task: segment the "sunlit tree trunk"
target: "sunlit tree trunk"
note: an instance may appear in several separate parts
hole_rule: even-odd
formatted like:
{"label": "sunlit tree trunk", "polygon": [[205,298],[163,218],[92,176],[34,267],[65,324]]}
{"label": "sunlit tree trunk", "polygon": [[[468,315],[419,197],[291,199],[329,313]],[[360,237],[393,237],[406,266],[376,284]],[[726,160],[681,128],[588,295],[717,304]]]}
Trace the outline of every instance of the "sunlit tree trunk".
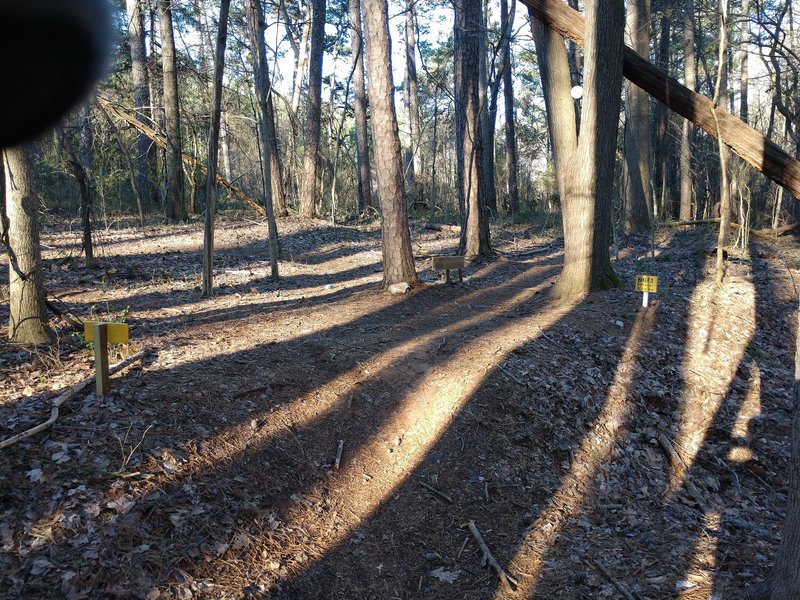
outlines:
{"label": "sunlit tree trunk", "polygon": [[324,31],[326,7],[326,0],[312,0],[312,23],[311,27],[307,105],[307,114],[305,132],[305,151],[303,165],[303,177],[300,195],[300,215],[307,218],[313,218],[316,213],[316,208],[320,195],[318,183],[320,139],[321,125],[321,101],[322,67],[324,48]]}
{"label": "sunlit tree trunk", "polygon": [[358,197],[357,202],[359,214],[364,214],[372,203],[370,163],[369,156],[366,99],[364,76],[364,44],[362,32],[361,5],[360,0],[349,0],[349,13],[351,28],[351,51],[355,62],[353,74],[355,131],[356,137]]}
{"label": "sunlit tree trunk", "polygon": [[586,19],[584,84],[580,134],[576,135],[574,106],[569,94],[570,72],[563,38],[533,17],[532,23],[549,124],[552,136],[557,180],[561,198],[565,248],[564,265],[552,292],[555,297],[583,294],[593,289],[603,289],[620,284],[610,262],[609,250],[614,161],[622,79],[622,55],[625,14],[622,0],[610,0],[602,3],[587,3]]}
{"label": "sunlit tree trunk", "polygon": [[[650,188],[649,97],[645,91],[630,82],[625,81],[626,103],[625,109],[626,119],[624,141],[624,168],[625,230],[629,233],[644,233],[650,229],[650,213],[649,206]],[[645,58],[649,58],[650,24],[650,0],[630,0],[628,4],[627,21],[627,28],[630,44],[636,52]]]}
{"label": "sunlit tree trunk", "polygon": [[9,291],[9,339],[13,342],[27,344],[44,344],[52,341],[52,332],[47,324],[45,294],[42,275],[38,215],[39,200],[36,188],[32,154],[29,147],[6,148],[0,155],[4,157],[6,207],[8,220],[7,229],[10,286]]}
{"label": "sunlit tree trunk", "polygon": [[478,88],[479,114],[482,155],[482,165],[480,171],[482,179],[483,201],[487,211],[487,215],[497,215],[497,195],[494,176],[495,167],[494,152],[495,131],[497,106],[496,104],[499,78],[495,78],[492,87],[493,94],[489,94],[488,35],[486,7],[485,0],[481,0],[481,28],[477,36],[479,45],[478,56],[479,73]]}
{"label": "sunlit tree trunk", "polygon": [[413,259],[405,196],[401,149],[394,99],[394,86],[392,78],[390,39],[388,21],[388,6],[386,0],[363,0],[368,82],[372,121],[372,130],[377,179],[382,218],[384,286],[402,282],[414,284],[417,280]]}
{"label": "sunlit tree trunk", "polygon": [[280,177],[280,173],[273,170],[272,159],[275,154],[277,142],[274,136],[274,121],[272,129],[268,123],[274,116],[269,109],[271,98],[270,82],[267,67],[265,36],[264,31],[266,26],[260,0],[248,0],[248,19],[256,92],[258,100],[261,140],[264,158],[262,167],[265,211],[267,215],[269,236],[271,273],[273,280],[277,280],[279,276],[278,265],[279,252],[278,233],[273,204],[273,180]]}
{"label": "sunlit tree trunk", "polygon": [[[692,169],[692,143],[694,126],[688,119],[684,119],[682,126],[680,152],[680,200],[679,219],[684,220],[692,220],[692,203],[694,184],[694,179]],[[684,31],[683,35],[684,55],[684,84],[689,90],[696,91],[696,57],[694,27],[694,0],[684,0]]]}
{"label": "sunlit tree trunk", "polygon": [[83,233],[83,248],[87,267],[93,268],[95,264],[92,236],[92,226],[94,205],[93,200],[93,176],[94,172],[93,149],[93,136],[90,119],[90,107],[88,103],[84,103],[79,110],[77,123],[79,136],[78,157],[81,170],[83,174],[85,189],[82,194],[81,203],[81,217]]}
{"label": "sunlit tree trunk", "polygon": [[454,81],[455,88],[456,150],[458,188],[461,221],[461,233],[459,251],[467,257],[490,256],[489,222],[485,200],[484,160],[483,155],[479,92],[480,76],[480,36],[483,36],[481,0],[455,0],[455,26],[454,49],[455,60]]}
{"label": "sunlit tree trunk", "polygon": [[165,117],[165,126],[168,145],[166,156],[166,210],[167,218],[171,221],[182,221],[186,219],[186,210],[183,199],[184,184],[181,154],[181,140],[178,87],[177,68],[171,4],[170,0],[159,0],[162,47],[162,61],[164,90],[163,94]]}

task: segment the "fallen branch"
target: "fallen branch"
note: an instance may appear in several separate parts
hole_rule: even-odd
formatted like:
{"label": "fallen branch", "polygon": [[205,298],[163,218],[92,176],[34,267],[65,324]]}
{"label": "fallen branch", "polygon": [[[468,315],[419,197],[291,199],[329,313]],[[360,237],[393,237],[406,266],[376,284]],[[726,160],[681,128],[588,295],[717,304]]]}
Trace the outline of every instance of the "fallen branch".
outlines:
{"label": "fallen branch", "polygon": [[502,583],[507,587],[512,590],[516,587],[517,583],[511,576],[505,573],[491,553],[476,526],[474,521],[469,521],[468,524],[469,529],[478,545],[483,553],[481,562],[481,566],[488,564],[494,569]]}
{"label": "fallen branch", "polygon": [[[773,239],[791,231],[800,228],[800,224],[792,224],[775,228],[751,229],[750,234],[757,237],[765,239]],[[706,224],[719,224],[720,218],[711,218],[709,219],[702,219],[667,222],[662,225],[668,226],[688,226]],[[741,227],[738,223],[732,222],[728,224],[732,228],[737,229]]]}
{"label": "fallen branch", "polygon": [[[162,148],[167,149],[167,138],[154,129],[143,123],[134,116],[123,110],[104,98],[98,97],[98,103],[106,110],[133,127]],[[223,188],[233,195],[251,206],[261,215],[265,215],[265,209],[257,202],[248,196],[238,188],[220,176],[216,174],[215,183]],[[184,163],[193,169],[197,168],[197,160],[193,157],[185,153],[181,153],[181,158]],[[207,173],[207,168],[201,165],[199,168],[203,173]]]}
{"label": "fallen branch", "polygon": [[602,573],[618,590],[622,594],[626,600],[636,600],[634,596],[600,563],[592,559],[591,558],[588,562]]}
{"label": "fallen branch", "polygon": [[420,482],[420,485],[424,488],[447,502],[452,504],[453,501],[452,498],[442,492],[434,487],[424,482]]}
{"label": "fallen branch", "polygon": [[679,479],[681,479],[688,493],[697,504],[700,509],[706,512],[705,503],[699,491],[690,478],[683,460],[667,438],[662,434],[658,434],[657,441],[668,458]]}
{"label": "fallen branch", "polygon": [[[24,432],[15,435],[0,442],[0,450],[4,449],[45,430],[52,426],[59,416],[59,408],[68,400],[73,397],[89,385],[94,382],[96,376],[92,375],[73,386],[52,400],[51,405],[51,413],[48,420]],[[113,374],[129,366],[146,355],[148,350],[143,350],[109,367],[109,374]]]}
{"label": "fallen branch", "polygon": [[339,469],[342,456],[344,440],[339,440],[335,458],[334,469]]}

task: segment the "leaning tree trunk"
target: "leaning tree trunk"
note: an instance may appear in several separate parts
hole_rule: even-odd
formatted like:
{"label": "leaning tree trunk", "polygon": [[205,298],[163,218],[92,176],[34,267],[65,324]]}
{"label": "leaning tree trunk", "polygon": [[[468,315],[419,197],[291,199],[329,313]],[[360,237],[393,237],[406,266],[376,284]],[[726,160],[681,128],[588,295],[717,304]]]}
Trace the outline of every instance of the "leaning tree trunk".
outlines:
{"label": "leaning tree trunk", "polygon": [[326,7],[326,0],[313,0],[309,64],[307,114],[305,132],[305,151],[303,165],[303,177],[300,198],[300,215],[307,218],[313,218],[316,214],[316,208],[320,195],[318,181],[321,122],[321,101],[322,67],[324,48],[324,31]]}
{"label": "leaning tree trunk", "polygon": [[483,152],[479,94],[480,66],[480,36],[484,35],[481,14],[481,0],[455,0],[455,32],[454,45],[455,65],[454,78],[455,86],[456,150],[459,205],[461,217],[461,232],[459,251],[467,257],[490,256],[489,220],[486,207]]}
{"label": "leaning tree trunk", "polygon": [[364,214],[372,204],[371,179],[368,143],[367,114],[364,78],[364,43],[362,34],[361,7],[360,0],[349,0],[349,14],[351,26],[351,49],[355,63],[353,71],[354,103],[354,112],[356,136],[357,176],[358,194],[357,205],[359,214]]}
{"label": "leaning tree trunk", "polygon": [[218,155],[219,132],[221,119],[221,105],[222,89],[230,0],[221,0],[214,63],[211,116],[208,144],[208,162],[207,169],[205,227],[204,232],[202,294],[205,298],[213,295],[214,223],[216,208],[217,190],[216,186]]}
{"label": "leaning tree trunk", "polygon": [[165,127],[168,144],[166,154],[166,182],[167,186],[166,201],[166,208],[167,218],[173,222],[186,220],[186,208],[183,201],[184,185],[181,152],[181,144],[179,102],[176,55],[173,27],[172,11],[170,0],[159,0],[162,46],[163,77],[164,89],[163,95],[165,116]]}
{"label": "leaning tree trunk", "polygon": [[9,314],[9,337],[12,342],[27,344],[42,344],[52,342],[52,333],[47,323],[46,310],[46,296],[43,284],[38,217],[38,197],[35,185],[35,176],[32,153],[28,147],[15,147],[4,149],[7,210],[7,231],[10,285]]}
{"label": "leaning tree trunk", "polygon": [[278,233],[273,204],[274,179],[280,179],[280,173],[273,170],[272,160],[276,153],[276,140],[273,135],[274,129],[270,127],[270,121],[274,116],[270,109],[271,94],[269,77],[267,69],[266,46],[264,37],[265,23],[260,0],[248,0],[248,22],[255,79],[255,85],[259,108],[260,133],[264,159],[262,171],[263,175],[264,201],[268,224],[270,251],[271,277],[276,281],[279,277],[278,263],[279,253]]}
{"label": "leaning tree trunk", "polygon": [[624,8],[622,0],[587,4],[584,92],[580,134],[576,136],[573,106],[569,95],[570,79],[565,46],[559,35],[536,19],[532,20],[548,118],[553,138],[557,180],[562,199],[562,212],[565,246],[563,268],[552,290],[554,297],[571,296],[618,285],[619,281],[612,268],[609,255],[611,199],[613,185],[614,157],[622,78],[622,57],[624,22]]}
{"label": "leaning tree trunk", "polygon": [[405,195],[401,148],[394,99],[394,85],[392,79],[390,40],[388,21],[388,5],[386,0],[364,0],[363,4],[369,93],[372,116],[372,132],[382,218],[384,286],[405,282],[412,284],[417,282],[413,258]]}
{"label": "leaning tree trunk", "polygon": [[[625,232],[630,233],[646,233],[650,229],[649,192],[650,181],[649,104],[648,94],[630,82],[625,83],[626,98],[625,110],[626,118],[624,136],[624,161],[623,165],[625,210]],[[649,55],[650,29],[650,0],[633,0],[628,2],[627,23],[627,30],[633,49],[646,59]]]}

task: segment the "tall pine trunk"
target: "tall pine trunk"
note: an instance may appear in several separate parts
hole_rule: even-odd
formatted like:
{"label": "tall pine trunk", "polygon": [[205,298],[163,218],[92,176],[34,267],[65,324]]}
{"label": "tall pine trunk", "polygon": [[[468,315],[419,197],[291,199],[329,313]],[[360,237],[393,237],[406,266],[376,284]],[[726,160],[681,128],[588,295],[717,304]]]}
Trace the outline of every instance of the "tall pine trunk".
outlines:
{"label": "tall pine trunk", "polygon": [[[131,69],[134,91],[134,109],[138,121],[151,125],[150,119],[152,115],[149,88],[146,50],[145,41],[143,0],[127,0],[128,37],[131,59]],[[144,200],[147,196],[149,164],[150,160],[149,156],[151,141],[143,133],[139,132],[136,137],[136,171],[134,181],[134,193],[140,218],[140,224],[144,224]]]}
{"label": "tall pine trunk", "polygon": [[248,19],[256,92],[258,100],[261,140],[264,158],[262,171],[263,175],[264,204],[268,222],[271,274],[273,281],[279,278],[278,264],[279,252],[278,233],[273,204],[273,181],[280,178],[280,172],[273,169],[272,159],[276,154],[277,141],[274,136],[274,120],[272,129],[270,123],[274,116],[270,110],[271,86],[267,69],[266,48],[264,31],[266,26],[260,0],[248,0]]}
{"label": "tall pine trunk", "polygon": [[481,0],[455,0],[455,33],[454,44],[455,64],[454,79],[455,83],[456,153],[459,204],[461,219],[461,232],[459,251],[467,257],[490,256],[489,221],[487,213],[482,134],[479,91],[480,79],[480,36],[483,36]]}
{"label": "tall pine trunk", "polygon": [[159,0],[162,47],[162,62],[164,89],[163,94],[165,117],[165,128],[168,145],[166,153],[166,213],[169,221],[186,221],[186,208],[183,201],[184,189],[184,184],[181,154],[181,136],[176,53],[175,47],[171,4],[170,0]]}
{"label": "tall pine trunk", "polygon": [[[649,96],[645,91],[630,82],[626,81],[625,86],[626,94],[624,144],[624,165],[625,231],[629,233],[646,233],[650,227],[650,212],[649,207],[650,189]],[[632,47],[641,56],[649,59],[650,17],[650,0],[630,0],[628,3],[627,28]]]}
{"label": "tall pine trunk", "polygon": [[300,213],[302,217],[313,218],[316,214],[316,209],[320,196],[320,190],[318,185],[321,121],[321,101],[322,67],[324,48],[324,31],[326,7],[326,0],[313,0],[312,20],[310,40],[309,70],[307,100],[307,114],[305,132],[305,151],[303,163],[303,177],[300,195]]}
{"label": "tall pine trunk", "polygon": [[[684,119],[682,126],[680,152],[680,198],[679,219],[684,220],[692,220],[692,213],[694,182],[692,167],[693,148],[692,150],[694,127],[688,119]],[[696,90],[696,57],[694,27],[694,0],[685,0],[684,7],[684,31],[683,35],[684,53],[684,84],[691,92]]]}
{"label": "tall pine trunk", "polygon": [[363,4],[369,93],[372,115],[372,132],[382,218],[384,287],[403,281],[413,285],[417,280],[413,259],[405,195],[401,150],[394,98],[394,85],[392,79],[391,54],[388,18],[388,6],[386,0],[364,0]]}
{"label": "tall pine trunk", "polygon": [[512,217],[512,222],[515,221],[519,208],[518,169],[518,160],[516,134],[515,119],[514,96],[511,65],[510,35],[513,24],[515,11],[513,6],[509,14],[508,0],[500,0],[501,22],[504,33],[503,47],[502,78],[504,99],[505,121],[505,150],[506,174],[507,180],[506,189],[508,201],[508,207]]}
{"label": "tall pine trunk", "polygon": [[361,5],[360,0],[349,0],[349,15],[351,27],[351,49],[355,63],[353,73],[355,127],[356,139],[358,196],[357,205],[359,214],[364,214],[372,204],[371,176],[370,169],[368,139],[366,96],[364,78],[364,44],[362,32]]}

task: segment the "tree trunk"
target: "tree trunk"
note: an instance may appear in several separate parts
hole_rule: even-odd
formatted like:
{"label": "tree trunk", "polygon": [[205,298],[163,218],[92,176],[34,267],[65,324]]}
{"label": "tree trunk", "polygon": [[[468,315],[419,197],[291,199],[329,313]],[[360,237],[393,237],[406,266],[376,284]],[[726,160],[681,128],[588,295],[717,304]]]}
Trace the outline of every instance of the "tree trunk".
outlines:
{"label": "tree trunk", "polygon": [[479,91],[480,77],[480,36],[483,36],[481,0],[455,0],[455,31],[454,44],[455,66],[454,74],[455,96],[457,177],[462,230],[458,251],[468,257],[490,256],[489,222],[487,214],[485,180],[480,109]]}
{"label": "tree trunk", "polygon": [[5,148],[4,155],[8,226],[10,294],[9,305],[9,341],[25,344],[44,344],[52,341],[52,332],[47,324],[45,294],[41,265],[41,251],[39,237],[38,210],[39,199],[35,186],[35,176],[32,153],[28,147]]}
{"label": "tree trunk", "polygon": [[[626,103],[625,108],[626,118],[624,134],[624,161],[623,165],[625,209],[625,233],[644,233],[650,230],[650,186],[649,99],[648,94],[630,82],[626,82]],[[627,32],[633,49],[641,56],[647,58],[649,54],[650,30],[650,0],[632,0],[628,2],[627,23]]]}
{"label": "tree trunk", "polygon": [[357,202],[358,214],[365,214],[367,210],[372,204],[371,181],[368,140],[366,97],[364,79],[364,43],[362,33],[361,10],[361,0],[349,0],[349,14],[351,26],[351,48],[355,63],[353,73],[355,130],[356,136],[358,197]]}
{"label": "tree trunk", "polygon": [[[693,215],[692,209],[693,191],[695,183],[692,168],[692,151],[694,127],[689,119],[684,119],[682,125],[680,155],[680,197],[679,220],[686,220],[691,219]],[[696,56],[694,28],[694,0],[685,0],[684,13],[684,31],[683,35],[684,49],[684,83],[689,90],[696,91]]]}
{"label": "tree trunk", "polygon": [[[147,59],[145,41],[143,0],[127,0],[128,36],[131,59],[131,69],[134,92],[134,107],[137,119],[148,124],[152,114],[148,78]],[[150,160],[149,156],[150,142],[145,135],[138,133],[136,140],[136,171],[135,182],[137,206],[140,213],[140,220],[143,220],[143,199],[147,197],[148,173]]]}
{"label": "tree trunk", "polygon": [[213,295],[214,222],[216,209],[217,191],[216,183],[217,173],[219,132],[221,119],[221,107],[222,89],[230,0],[221,0],[215,52],[212,95],[211,119],[208,143],[208,156],[206,190],[205,231],[204,229],[202,296],[209,297]]}
{"label": "tree trunk", "polygon": [[[673,147],[668,137],[668,115],[666,107],[661,103],[656,103],[654,109],[655,114],[654,118],[655,122],[653,153],[653,187],[654,191],[653,202],[656,203],[656,198],[661,196],[664,200],[661,210],[669,218],[673,218],[678,215],[679,206],[673,206],[672,188],[671,184],[673,179],[670,169],[671,157]],[[673,0],[667,0],[662,9],[658,48],[657,66],[665,72],[669,73],[669,63],[670,43],[673,8]]]}
{"label": "tree trunk", "polygon": [[488,40],[488,31],[485,0],[481,0],[480,4],[481,14],[481,27],[476,36],[479,43],[479,71],[478,90],[479,112],[482,158],[481,176],[483,180],[483,202],[487,212],[487,216],[497,214],[497,194],[494,176],[495,170],[494,145],[497,107],[497,96],[499,77],[495,79],[491,95],[489,91]]}
{"label": "tree trunk", "polygon": [[401,149],[394,100],[394,87],[392,79],[390,40],[388,21],[388,5],[386,0],[364,0],[363,5],[369,88],[372,116],[372,132],[382,218],[383,260],[384,270],[383,285],[387,286],[402,282],[415,284],[417,280],[413,259],[405,196]]}
{"label": "tree trunk", "polygon": [[511,62],[510,34],[514,19],[516,0],[512,0],[513,4],[512,9],[509,14],[508,5],[508,0],[500,0],[501,18],[501,26],[505,32],[502,70],[503,68],[503,86],[505,117],[505,159],[506,163],[508,207],[512,218],[512,222],[515,222],[519,209],[518,166],[513,83],[512,79]]}
{"label": "tree trunk", "polygon": [[85,188],[82,193],[81,204],[81,217],[83,233],[83,248],[87,267],[92,269],[95,265],[92,237],[93,205],[93,137],[90,120],[90,107],[88,103],[84,103],[79,110],[77,123],[79,136],[78,155],[79,163],[83,176]]}
{"label": "tree trunk", "polygon": [[622,55],[625,14],[622,0],[587,4],[584,88],[580,134],[576,136],[573,102],[569,97],[570,77],[565,47],[559,35],[534,18],[532,23],[548,118],[552,133],[557,180],[561,196],[565,246],[564,266],[551,293],[556,297],[571,296],[618,285],[619,281],[612,268],[609,255],[611,200],[620,87],[622,82]]}
{"label": "tree trunk", "polygon": [[[723,264],[730,218],[729,153],[722,140],[717,112],[720,108],[713,108],[713,116],[716,124],[719,156],[720,176],[720,226],[717,246],[716,269],[716,283],[721,285],[723,278]],[[728,95],[727,33],[728,21],[727,0],[719,0],[719,46],[717,79],[712,103],[714,107],[726,106]]]}
{"label": "tree trunk", "polygon": [[409,115],[410,133],[410,161],[407,167],[407,179],[409,183],[408,194],[413,202],[423,202],[423,196],[419,182],[419,177],[423,174],[421,139],[421,130],[418,91],[418,81],[416,61],[416,45],[415,24],[416,12],[414,0],[406,0],[405,31],[406,73],[406,107]]}
{"label": "tree trunk", "polygon": [[176,55],[173,30],[171,0],[159,0],[161,30],[164,92],[165,129],[168,142],[166,156],[166,211],[168,220],[175,222],[186,220],[186,209],[183,201],[184,183],[181,156],[181,135]]}
{"label": "tree trunk", "polygon": [[300,215],[307,218],[313,218],[316,214],[316,208],[320,195],[318,182],[321,118],[321,101],[322,67],[324,48],[324,33],[326,6],[326,0],[313,0],[313,9],[310,42],[307,113],[305,132],[305,150],[303,166],[303,178],[300,196]]}
{"label": "tree trunk", "polygon": [[276,155],[275,149],[277,144],[274,135],[274,121],[271,129],[269,124],[274,115],[269,111],[271,96],[271,86],[267,66],[265,36],[265,22],[260,0],[248,0],[248,17],[256,92],[258,98],[261,139],[263,150],[263,174],[264,202],[268,223],[270,250],[271,275],[273,280],[279,279],[278,263],[279,253],[278,233],[273,206],[273,181],[280,178],[280,173],[273,170],[272,157]]}

